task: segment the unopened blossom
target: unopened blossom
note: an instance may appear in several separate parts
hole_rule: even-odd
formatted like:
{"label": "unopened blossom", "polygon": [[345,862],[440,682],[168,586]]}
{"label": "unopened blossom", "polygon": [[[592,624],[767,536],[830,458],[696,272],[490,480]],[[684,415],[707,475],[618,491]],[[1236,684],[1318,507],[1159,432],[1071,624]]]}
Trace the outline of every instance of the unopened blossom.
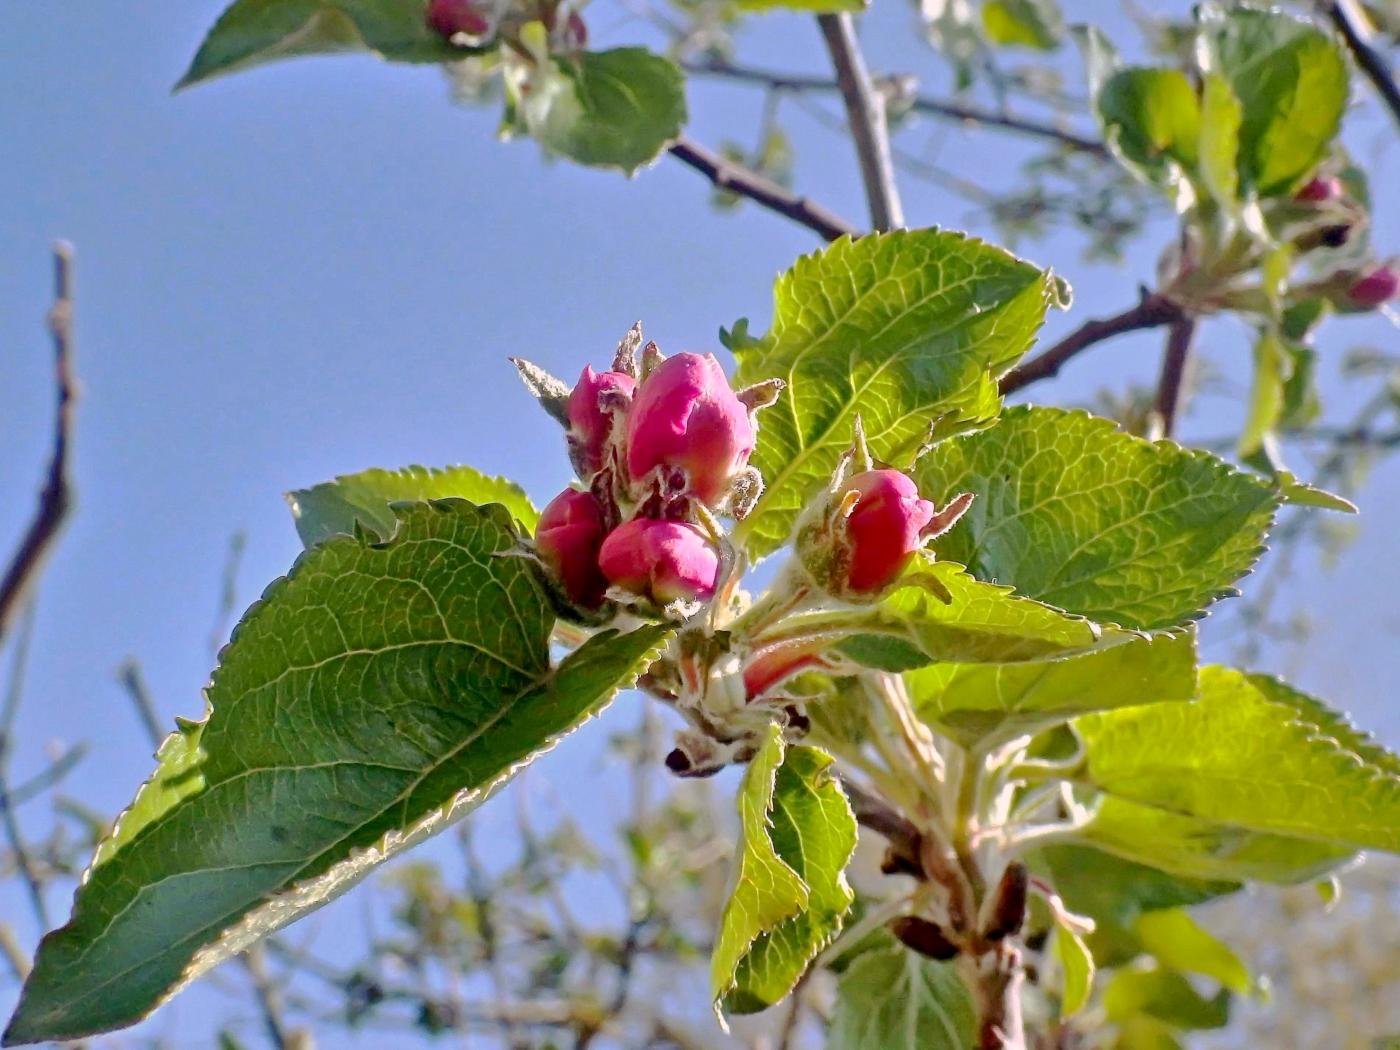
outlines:
{"label": "unopened blossom", "polygon": [[600,568],[610,583],[663,606],[679,601],[706,601],[715,594],[720,568],[719,552],[699,528],[689,523],[636,518],[618,527],[604,540],[599,557]]}
{"label": "unopened blossom", "polygon": [[1361,276],[1347,289],[1346,296],[1350,303],[1358,307],[1367,308],[1376,308],[1386,303],[1395,297],[1400,290],[1400,273],[1394,265],[1387,264],[1378,267]]}
{"label": "unopened blossom", "polygon": [[588,492],[567,488],[547,505],[541,515],[535,537],[535,546],[540,559],[552,572],[571,601],[582,608],[595,609],[602,605],[607,584],[598,561],[606,530],[602,510],[594,496]]}
{"label": "unopened blossom", "polygon": [[572,462],[580,477],[587,480],[603,466],[606,448],[612,434],[619,406],[625,406],[635,393],[636,381],[632,376],[616,371],[595,372],[591,366],[586,366],[569,396],[567,404],[568,432],[567,438]]}
{"label": "unopened blossom", "polygon": [[426,23],[433,31],[450,40],[460,34],[473,38],[485,36],[491,29],[491,6],[478,0],[430,0],[426,13]]}
{"label": "unopened blossom", "polygon": [[749,411],[730,386],[723,369],[712,354],[680,353],[660,363],[639,387],[627,419],[627,463],[633,480],[642,481],[659,468],[683,473],[685,493],[706,504],[715,505],[723,498],[735,476],[745,467],[755,444],[755,429]]}

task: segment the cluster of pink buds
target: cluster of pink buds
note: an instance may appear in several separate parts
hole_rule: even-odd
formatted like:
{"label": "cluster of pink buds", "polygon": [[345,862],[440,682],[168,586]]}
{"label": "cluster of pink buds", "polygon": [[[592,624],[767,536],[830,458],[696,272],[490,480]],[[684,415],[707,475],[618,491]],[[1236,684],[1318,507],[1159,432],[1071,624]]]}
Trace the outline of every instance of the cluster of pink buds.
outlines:
{"label": "cluster of pink buds", "polygon": [[535,540],[536,553],[572,606],[594,614],[613,600],[681,618],[714,596],[720,584],[723,560],[717,514],[743,517],[761,492],[761,478],[748,464],[757,436],[756,411],[773,401],[781,385],[772,383],[735,393],[718,361],[710,354],[682,353],[666,359],[653,342],[643,346],[638,324],[621,343],[611,369],[600,373],[587,366],[572,389],[527,361],[515,362],[532,393],[564,425],[569,456],[583,487],[565,489],[543,511]]}
{"label": "cluster of pink buds", "polygon": [[[799,526],[796,540],[799,557],[814,581],[828,593],[848,601],[870,601],[880,596],[903,574],[918,551],[951,528],[963,516],[974,498],[968,492],[955,496],[940,512],[931,501],[922,498],[914,481],[899,470],[874,467],[858,427],[856,448],[843,462],[825,500],[814,507]],[[853,458],[863,468],[852,477],[844,476]]]}

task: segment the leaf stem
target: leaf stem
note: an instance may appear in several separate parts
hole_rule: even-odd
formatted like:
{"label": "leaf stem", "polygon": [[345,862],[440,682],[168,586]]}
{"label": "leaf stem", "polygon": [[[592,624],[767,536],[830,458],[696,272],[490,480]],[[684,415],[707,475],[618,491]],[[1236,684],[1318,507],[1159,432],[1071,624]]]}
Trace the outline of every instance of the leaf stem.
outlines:
{"label": "leaf stem", "polygon": [[846,108],[849,128],[855,145],[873,228],[881,233],[905,224],[895,177],[886,119],[884,95],[873,86],[858,43],[852,17],[846,13],[818,15],[818,21],[835,69],[837,83]]}

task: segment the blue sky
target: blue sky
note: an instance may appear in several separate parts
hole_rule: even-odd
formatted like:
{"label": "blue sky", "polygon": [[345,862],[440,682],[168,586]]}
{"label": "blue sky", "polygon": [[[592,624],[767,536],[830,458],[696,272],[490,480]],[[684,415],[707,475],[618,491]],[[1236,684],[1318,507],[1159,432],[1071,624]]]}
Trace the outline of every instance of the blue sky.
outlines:
{"label": "blue sky", "polygon": [[[763,330],[773,276],[817,242],[809,232],[752,208],[717,213],[700,178],[668,159],[633,179],[543,161],[532,142],[496,143],[494,110],[455,107],[438,72],[353,58],[289,62],[171,96],[170,90],[220,5],[131,1],[121,4],[11,4],[0,59],[0,547],[6,551],[30,514],[50,435],[49,351],[42,324],[49,293],[48,244],[61,235],[77,244],[80,404],[75,469],[79,508],[43,585],[14,776],[39,768],[47,742],[88,739],[93,753],[66,788],[104,812],[115,812],[150,770],[150,749],[113,675],[124,656],[140,658],[164,718],[199,715],[228,536],[245,529],[249,540],[238,578],[242,605],[289,565],[299,548],[280,493],[361,467],[465,462],[518,479],[542,502],[566,483],[570,471],[555,432],[520,388],[504,356],[523,354],[566,376],[606,359],[620,334],[639,316],[664,349],[716,349],[716,328],[746,314]],[[1305,557],[1297,587],[1317,627],[1305,645],[1268,649],[1263,660],[1400,744],[1397,567],[1392,539],[1397,472],[1391,465],[1372,476],[1356,541],[1330,570]],[[1118,266],[1084,265],[1075,235],[1025,246],[1037,262],[1052,263],[1077,287],[1074,312],[1051,320],[1048,336],[1126,304],[1155,261],[1149,252]],[[864,215],[856,169],[840,138],[794,109],[799,187],[857,221]],[[1147,335],[1107,347],[1034,396],[1063,403],[1155,370],[1160,340]],[[693,82],[691,133],[703,142],[754,137],[760,96],[749,89]],[[1010,179],[1025,147],[996,135],[930,126],[950,167],[994,187]],[[809,19],[776,15],[745,36],[744,56],[780,69],[822,69],[821,41]],[[933,90],[947,87],[947,72],[909,38],[910,11],[893,4],[868,19],[872,64],[921,72]],[[1323,338],[1337,419],[1354,397],[1335,379],[1336,359],[1349,344],[1395,345],[1394,328],[1373,319],[1331,323]],[[965,226],[970,207],[942,191],[904,179],[910,224]],[[1239,382],[1248,333],[1224,322],[1205,327],[1201,349]],[[552,781],[599,776],[594,745],[571,740],[542,775]],[[1205,397],[1187,433],[1218,435],[1238,424],[1238,402]],[[591,28],[602,43],[649,38],[646,28],[601,5]],[[30,944],[36,933],[18,895],[0,888],[0,911]],[[1384,126],[1362,119],[1348,139],[1364,160],[1374,161]],[[1377,241],[1400,244],[1395,204],[1381,201]],[[41,801],[23,814],[36,830],[48,820]],[[606,785],[593,802],[600,820],[611,796]]]}

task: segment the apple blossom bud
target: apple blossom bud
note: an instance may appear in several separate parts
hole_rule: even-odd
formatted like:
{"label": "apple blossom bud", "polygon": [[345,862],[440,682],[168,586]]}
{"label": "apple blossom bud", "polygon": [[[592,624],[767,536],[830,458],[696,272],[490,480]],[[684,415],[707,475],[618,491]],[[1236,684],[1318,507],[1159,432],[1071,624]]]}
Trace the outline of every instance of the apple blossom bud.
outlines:
{"label": "apple blossom bud", "polygon": [[720,365],[712,354],[682,353],[658,363],[638,389],[627,423],[628,465],[632,478],[638,482],[660,467],[684,471],[686,493],[706,504],[715,505],[724,497],[732,479],[745,466],[755,444],[755,430],[747,408],[734,393]]}
{"label": "apple blossom bud", "polygon": [[426,22],[431,29],[449,40],[460,34],[470,37],[481,37],[489,33],[491,26],[489,14],[477,0],[430,0],[426,14]]}
{"label": "apple blossom bud", "polygon": [[678,601],[706,601],[715,594],[720,568],[719,552],[699,528],[689,523],[635,518],[614,530],[603,542],[598,561],[603,573],[611,584],[645,597],[663,606]]}
{"label": "apple blossom bud", "polygon": [[1317,176],[1312,179],[1296,192],[1295,199],[1301,202],[1312,203],[1320,203],[1340,197],[1343,192],[1343,186],[1340,180],[1334,176]]}
{"label": "apple blossom bud", "polygon": [[857,498],[846,519],[845,529],[850,548],[846,585],[856,593],[880,592],[900,575],[922,543],[921,533],[935,515],[935,504],[920,498],[917,487],[906,475],[891,469],[877,469],[857,474],[846,483],[842,493],[855,493]]}
{"label": "apple blossom bud", "polygon": [[606,404],[610,399],[622,405],[631,399],[636,388],[636,380],[621,372],[609,371],[598,373],[587,365],[569,397],[567,404],[568,432],[567,438],[571,459],[581,478],[587,480],[603,466],[606,446],[614,426],[615,408]]}
{"label": "apple blossom bud", "polygon": [[541,560],[560,582],[569,599],[582,608],[595,609],[602,605],[607,583],[597,561],[605,533],[603,512],[596,498],[589,492],[566,489],[547,505],[541,515],[536,531],[535,546]]}
{"label": "apple blossom bud", "polygon": [[893,935],[909,948],[927,957],[942,961],[948,961],[957,957],[961,950],[936,923],[916,916],[903,916],[890,921],[889,928]]}
{"label": "apple blossom bud", "polygon": [[1349,286],[1345,296],[1353,306],[1369,309],[1379,307],[1395,297],[1400,288],[1400,273],[1394,265],[1387,264],[1378,267],[1366,273]]}

